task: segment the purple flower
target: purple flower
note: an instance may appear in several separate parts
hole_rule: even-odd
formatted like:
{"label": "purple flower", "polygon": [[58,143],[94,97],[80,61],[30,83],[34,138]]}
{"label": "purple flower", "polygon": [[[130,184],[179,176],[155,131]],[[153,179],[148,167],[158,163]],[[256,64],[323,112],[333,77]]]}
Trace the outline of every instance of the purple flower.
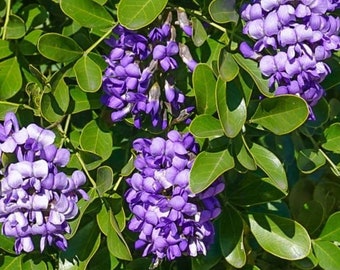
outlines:
{"label": "purple flower", "polygon": [[[259,61],[260,69],[263,75],[269,78],[269,87],[273,88],[276,95],[285,94],[297,94],[306,100],[310,106],[314,106],[324,94],[324,91],[320,84],[330,72],[330,68],[322,61],[331,56],[332,50],[339,50],[340,46],[340,39],[339,35],[340,25],[340,19],[327,14],[339,7],[339,1],[327,0],[301,0],[297,1],[289,0],[256,0],[242,8],[241,15],[246,22],[243,32],[257,41],[252,48],[248,44],[244,42],[240,44],[240,51],[245,57],[254,59]],[[274,52],[269,56],[268,51]]]}
{"label": "purple flower", "polygon": [[194,160],[199,150],[198,146],[191,134],[181,134],[174,130],[169,132],[166,139],[159,137],[151,139],[138,139],[134,141],[133,147],[137,154],[135,161],[135,167],[138,171],[126,180],[130,187],[126,193],[125,197],[133,216],[129,223],[128,228],[132,231],[140,233],[135,245],[137,249],[143,248],[143,256],[153,255],[155,264],[164,259],[173,260],[183,255],[195,256],[206,253],[208,246],[212,243],[214,235],[214,228],[211,220],[217,217],[221,211],[219,202],[215,196],[224,190],[224,184],[220,178],[204,191],[198,194],[193,194],[189,187],[189,174]]}
{"label": "purple flower", "polygon": [[17,161],[6,165],[3,172],[4,177],[1,182],[0,211],[0,221],[2,225],[2,235],[16,238],[14,248],[17,254],[23,251],[29,252],[34,249],[32,237],[39,235],[41,253],[44,249],[46,244],[55,245],[62,250],[66,250],[67,244],[64,234],[70,232],[70,227],[67,221],[75,217],[78,211],[77,202],[79,197],[88,199],[87,193],[79,188],[86,182],[84,173],[76,170],[71,177],[59,171],[59,167],[65,167],[69,161],[70,154],[68,150],[63,148],[58,148],[54,145],[55,135],[52,131],[41,128],[35,124],[31,124],[25,128],[19,129],[18,121],[13,113],[7,113],[3,124],[0,124],[1,140],[0,138],[2,152],[15,154]]}

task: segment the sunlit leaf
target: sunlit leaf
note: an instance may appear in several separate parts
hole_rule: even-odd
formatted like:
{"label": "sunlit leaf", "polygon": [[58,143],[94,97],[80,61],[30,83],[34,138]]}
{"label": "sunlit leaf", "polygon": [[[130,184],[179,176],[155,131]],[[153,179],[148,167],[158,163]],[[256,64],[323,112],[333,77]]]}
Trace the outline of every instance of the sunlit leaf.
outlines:
{"label": "sunlit leaf", "polygon": [[13,57],[8,59],[1,62],[0,63],[0,100],[5,100],[15,95],[20,89],[22,85],[22,77],[19,64],[17,58]]}
{"label": "sunlit leaf", "polygon": [[189,127],[190,132],[196,137],[201,138],[218,137],[223,136],[223,130],[219,121],[219,120],[214,117],[210,115],[204,114],[195,117],[191,123]]}
{"label": "sunlit leaf", "polygon": [[219,55],[219,70],[220,78],[227,82],[231,81],[238,75],[239,71],[239,67],[232,56],[233,55],[224,48],[222,48]]}
{"label": "sunlit leaf", "polygon": [[0,59],[1,59],[5,58],[9,56],[13,53],[10,48],[10,42],[6,40],[0,40]]}
{"label": "sunlit leaf", "polygon": [[238,18],[238,14],[235,10],[235,0],[214,0],[210,3],[209,8],[209,12],[214,21],[218,23],[226,23],[231,21],[236,22],[237,22]]}
{"label": "sunlit leaf", "polygon": [[6,39],[17,39],[22,38],[25,34],[26,30],[24,21],[18,16],[13,14],[9,16],[9,19],[6,30]]}
{"label": "sunlit leaf", "polygon": [[340,269],[340,260],[337,258],[340,258],[340,248],[333,243],[332,242],[315,240],[314,242],[313,240],[313,249],[316,256],[319,262],[319,266],[323,269],[335,270]]}
{"label": "sunlit leaf", "polygon": [[200,20],[199,20],[195,17],[193,17],[192,20],[193,30],[193,34],[192,39],[195,45],[195,46],[199,47],[200,46],[205,42],[207,38],[207,34],[205,29]]}
{"label": "sunlit leaf", "polygon": [[340,153],[340,123],[336,122],[338,123],[334,123],[327,128],[328,129],[325,129],[324,133],[326,140],[326,142],[322,144],[322,147],[327,150],[331,151],[335,153]]}
{"label": "sunlit leaf", "polygon": [[132,29],[136,30],[145,26],[149,24],[156,19],[158,15],[162,12],[165,7],[167,3],[167,0],[156,0],[158,1],[150,0],[121,0],[118,5],[117,10],[117,14],[119,22],[128,29]]}
{"label": "sunlit leaf", "polygon": [[329,217],[325,225],[320,234],[319,239],[323,240],[334,241],[340,242],[340,225],[339,227],[340,221],[340,212],[336,212]]}
{"label": "sunlit leaf", "polygon": [[78,59],[73,68],[75,73],[78,84],[81,89],[86,92],[96,92],[100,88],[102,81],[102,73],[100,68],[91,58],[86,55],[85,55]]}

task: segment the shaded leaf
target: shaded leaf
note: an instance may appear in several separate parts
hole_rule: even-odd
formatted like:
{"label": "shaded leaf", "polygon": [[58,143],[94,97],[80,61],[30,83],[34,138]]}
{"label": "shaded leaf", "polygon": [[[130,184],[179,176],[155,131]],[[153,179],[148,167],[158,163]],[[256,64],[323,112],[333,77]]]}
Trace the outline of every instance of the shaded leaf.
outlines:
{"label": "shaded leaf", "polygon": [[54,96],[50,93],[47,93],[42,96],[41,101],[40,107],[42,116],[48,121],[51,123],[60,121],[63,117],[64,113],[57,102]]}
{"label": "shaded leaf", "polygon": [[233,149],[233,153],[234,155],[242,166],[249,170],[256,170],[257,167],[254,159],[250,152],[248,147],[243,137],[240,133],[233,141],[232,145]]}
{"label": "shaded leaf", "polygon": [[231,81],[238,75],[239,71],[239,67],[232,56],[233,55],[224,48],[222,48],[219,55],[219,70],[220,78],[227,82]]}
{"label": "shaded leaf", "polygon": [[215,94],[216,96],[216,106],[220,121],[226,136],[232,138],[236,137],[241,130],[246,120],[247,114],[246,106],[245,101],[243,97],[243,92],[232,83],[228,83],[228,85],[219,77],[216,84]]}
{"label": "shaded leaf", "polygon": [[3,120],[4,120],[5,116],[7,113],[8,112],[16,112],[20,105],[20,104],[13,103],[4,101],[0,101],[0,119]]}
{"label": "shaded leaf", "polygon": [[76,113],[84,111],[91,109],[97,109],[101,107],[102,105],[100,101],[100,99],[101,93],[86,93],[76,86],[70,89],[70,94],[72,101],[72,107],[71,111],[72,113]]}
{"label": "shaded leaf", "polygon": [[300,224],[292,220],[274,215],[266,214],[252,214],[248,215],[251,231],[262,248],[268,252],[280,258],[288,260],[296,260],[304,258],[309,254],[311,247],[311,241],[307,232]]}
{"label": "shaded leaf", "polygon": [[298,152],[297,161],[297,165],[300,171],[301,171],[308,174],[313,172],[322,166],[326,163],[326,159],[320,151],[312,149],[303,149]]}
{"label": "shaded leaf", "polygon": [[323,217],[324,213],[322,205],[319,202],[312,200],[308,202],[304,204],[304,205],[300,210],[296,217],[296,221],[306,228],[309,233],[310,234],[314,233],[320,226],[321,225],[323,221]]}
{"label": "shaded leaf", "polygon": [[192,39],[194,43],[195,46],[199,47],[205,42],[207,38],[207,34],[205,29],[200,20],[199,20],[195,17],[193,17],[192,20],[193,34]]}
{"label": "shaded leaf", "polygon": [[301,98],[297,96],[293,95],[283,95],[265,99],[261,101],[255,113],[250,120],[250,122],[259,124],[272,132],[277,135],[281,135],[286,134],[296,129],[304,123],[307,119],[309,115],[309,111],[307,103]]}
{"label": "shaded leaf", "polygon": [[209,7],[209,11],[210,15],[213,19],[215,21],[218,23],[226,23],[231,21],[236,23],[238,19],[238,15],[235,9],[235,0],[214,0],[210,3]]}
{"label": "shaded leaf", "polygon": [[124,26],[129,29],[136,30],[146,26],[156,19],[158,15],[162,12],[166,5],[168,0],[156,0],[158,1],[150,0],[121,0],[117,7],[117,14],[119,22]]}
{"label": "shaded leaf", "polygon": [[201,152],[196,158],[192,167],[190,174],[190,188],[193,193],[199,193],[205,189],[217,179],[220,175],[234,167],[234,160],[227,149],[220,152]]}
{"label": "shaded leaf", "polygon": [[112,169],[108,166],[102,166],[97,169],[96,187],[99,194],[101,196],[112,186],[113,182],[113,173]]}

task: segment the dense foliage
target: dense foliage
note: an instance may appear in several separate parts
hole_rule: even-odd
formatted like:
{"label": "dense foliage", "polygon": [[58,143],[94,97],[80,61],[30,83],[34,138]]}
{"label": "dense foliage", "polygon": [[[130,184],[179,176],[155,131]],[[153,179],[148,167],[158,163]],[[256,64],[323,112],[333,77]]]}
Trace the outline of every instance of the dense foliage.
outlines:
{"label": "dense foliage", "polygon": [[0,143],[1,165],[0,224],[0,269],[193,269],[248,269],[340,269],[340,102],[339,98],[340,46],[339,0],[27,0],[0,0]]}

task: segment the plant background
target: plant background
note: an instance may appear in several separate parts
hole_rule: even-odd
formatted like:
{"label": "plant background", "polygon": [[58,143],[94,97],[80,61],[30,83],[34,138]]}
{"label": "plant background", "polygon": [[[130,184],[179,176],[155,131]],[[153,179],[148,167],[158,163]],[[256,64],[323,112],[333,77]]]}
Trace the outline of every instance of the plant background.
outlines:
{"label": "plant background", "polygon": [[85,188],[90,197],[89,201],[80,200],[79,204],[80,212],[77,218],[71,222],[72,232],[68,235],[69,247],[65,253],[50,247],[42,253],[35,251],[29,254],[15,255],[13,248],[14,239],[0,236],[0,269],[148,269],[152,258],[142,258],[140,251],[134,250],[133,245],[137,235],[128,231],[126,225],[131,215],[124,200],[124,193],[127,187],[124,180],[134,170],[131,144],[134,138],[164,136],[166,131],[154,133],[149,129],[137,130],[127,121],[113,124],[110,120],[110,111],[100,103],[102,74],[106,66],[103,56],[111,50],[103,41],[110,36],[114,27],[118,24],[141,32],[152,24],[162,12],[178,8],[186,10],[194,29],[193,37],[184,34],[178,38],[189,47],[194,59],[200,63],[192,73],[177,71],[179,87],[190,99],[196,108],[190,126],[174,125],[173,129],[191,132],[201,145],[202,151],[196,159],[191,173],[190,186],[194,192],[201,192],[222,174],[227,187],[220,198],[223,207],[222,215],[215,221],[216,238],[207,255],[194,258],[184,257],[172,262],[163,262],[159,269],[340,269],[340,110],[339,89],[340,53],[335,53],[327,62],[333,71],[322,84],[327,93],[314,108],[316,121],[308,121],[308,107],[300,97],[287,95],[276,97],[269,91],[266,80],[261,75],[256,62],[242,57],[238,50],[239,43],[248,38],[242,34],[242,22],[239,17],[239,9],[244,1],[234,0],[120,0],[0,0],[1,35],[0,46],[0,119],[9,111],[15,111],[23,126],[33,122],[53,130],[57,135],[59,144],[70,149],[72,153],[69,168],[83,169],[89,178]]}

